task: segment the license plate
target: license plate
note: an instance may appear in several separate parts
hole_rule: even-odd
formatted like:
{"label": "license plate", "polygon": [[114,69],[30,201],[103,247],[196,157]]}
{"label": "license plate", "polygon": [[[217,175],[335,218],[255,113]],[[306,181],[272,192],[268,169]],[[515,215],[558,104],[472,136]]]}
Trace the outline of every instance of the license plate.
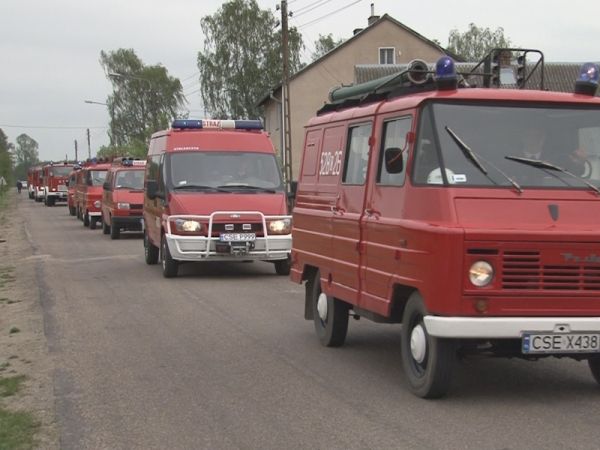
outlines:
{"label": "license plate", "polygon": [[246,242],[255,241],[256,237],[255,233],[221,233],[220,236],[220,242]]}
{"label": "license plate", "polygon": [[522,338],[522,354],[549,353],[595,353],[600,352],[600,333],[523,333]]}

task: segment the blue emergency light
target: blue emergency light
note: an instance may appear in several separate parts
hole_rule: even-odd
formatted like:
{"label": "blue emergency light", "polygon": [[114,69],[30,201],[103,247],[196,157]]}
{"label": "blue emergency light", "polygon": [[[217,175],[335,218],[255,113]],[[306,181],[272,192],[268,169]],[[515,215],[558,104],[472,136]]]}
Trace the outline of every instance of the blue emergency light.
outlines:
{"label": "blue emergency light", "polygon": [[184,119],[177,119],[172,122],[172,129],[233,129],[256,130],[263,130],[263,125],[261,120],[226,120],[204,119],[200,120]]}
{"label": "blue emergency light", "polygon": [[448,56],[444,56],[439,58],[435,66],[435,79],[437,86],[439,90],[448,90],[457,89],[458,79],[456,71],[455,64],[452,58]]}
{"label": "blue emergency light", "polygon": [[600,68],[597,64],[591,63],[586,63],[581,67],[579,76],[575,84],[575,93],[583,95],[594,96],[598,87],[600,75]]}

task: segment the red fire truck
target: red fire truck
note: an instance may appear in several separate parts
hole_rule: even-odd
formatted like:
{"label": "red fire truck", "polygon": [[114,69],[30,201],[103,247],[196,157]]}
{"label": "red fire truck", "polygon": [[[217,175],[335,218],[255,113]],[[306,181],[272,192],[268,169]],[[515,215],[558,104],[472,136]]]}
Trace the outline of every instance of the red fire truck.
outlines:
{"label": "red fire truck", "polygon": [[[349,315],[386,323],[402,323],[401,356],[409,388],[420,397],[438,397],[446,394],[456,358],[479,354],[535,359],[550,356],[587,360],[594,378],[600,383],[600,98],[594,96],[598,82],[598,65],[585,64],[572,94],[529,89],[533,80],[543,80],[543,55],[538,51],[534,65],[525,62],[536,51],[523,49],[493,49],[482,68],[458,75],[453,61],[446,56],[438,61],[433,72],[425,63],[416,63],[400,74],[361,85],[334,90],[330,102],[308,123],[293,216],[292,281],[306,283],[305,318],[313,321],[319,339],[324,346],[342,346],[346,337]],[[513,69],[512,88],[499,84],[498,69]],[[497,63],[502,54],[517,63],[498,68]],[[502,89],[472,88],[473,79]]]}
{"label": "red fire truck", "polygon": [[155,264],[160,256],[164,277],[176,277],[180,263],[196,261],[248,261],[259,260],[273,262],[277,274],[288,275],[291,244],[291,219],[287,210],[287,197],[272,143],[259,120],[175,120],[171,129],[153,134],[150,143],[145,177],[144,218],[144,238],[145,256],[147,264]]}
{"label": "red fire truck", "polygon": [[28,185],[29,197],[37,202],[41,202],[44,199],[43,182],[42,166],[37,166],[32,168],[28,174]]}
{"label": "red fire truck", "polygon": [[138,160],[131,158],[118,158],[113,161],[112,166],[109,170],[104,183],[101,209],[102,213],[102,229],[104,234],[110,234],[111,239],[119,239],[121,230],[130,231],[142,231],[142,216],[143,200],[145,160]]}
{"label": "red fire truck", "polygon": [[70,216],[76,216],[76,209],[75,196],[77,181],[77,172],[82,168],[78,165],[74,165],[74,166],[68,176],[67,185],[67,204]]}
{"label": "red fire truck", "polygon": [[33,166],[28,169],[27,177],[27,181],[28,195],[30,199],[35,199],[35,191],[36,193],[35,186],[36,180],[39,176],[38,171],[42,168],[39,166]]}
{"label": "red fire truck", "polygon": [[84,226],[95,229],[97,223],[101,218],[101,202],[103,189],[103,185],[108,169],[112,166],[109,162],[103,159],[91,159],[83,164],[81,169],[77,173],[77,177],[75,192],[76,216],[82,221]]}
{"label": "red fire truck", "polygon": [[46,206],[54,206],[56,202],[67,201],[67,187],[66,183],[69,174],[73,169],[73,164],[63,163],[50,163],[42,167],[43,189],[43,201]]}

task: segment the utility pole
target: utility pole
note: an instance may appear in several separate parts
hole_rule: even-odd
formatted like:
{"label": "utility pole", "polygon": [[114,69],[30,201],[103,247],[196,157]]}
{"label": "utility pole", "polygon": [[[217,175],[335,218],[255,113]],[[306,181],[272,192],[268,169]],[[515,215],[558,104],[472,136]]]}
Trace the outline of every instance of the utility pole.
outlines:
{"label": "utility pole", "polygon": [[282,25],[282,52],[283,70],[282,93],[283,129],[284,141],[282,144],[284,149],[283,158],[284,174],[286,186],[289,193],[292,179],[292,164],[291,141],[291,125],[290,104],[289,81],[289,36],[288,21],[287,0],[282,0],[281,5],[281,9],[282,17],[281,21]]}
{"label": "utility pole", "polygon": [[91,158],[91,149],[90,134],[90,130],[91,129],[87,128],[87,138],[88,154],[88,158],[92,159]]}
{"label": "utility pole", "polygon": [[74,140],[75,156],[75,160],[77,163],[78,159],[78,145],[77,140]]}

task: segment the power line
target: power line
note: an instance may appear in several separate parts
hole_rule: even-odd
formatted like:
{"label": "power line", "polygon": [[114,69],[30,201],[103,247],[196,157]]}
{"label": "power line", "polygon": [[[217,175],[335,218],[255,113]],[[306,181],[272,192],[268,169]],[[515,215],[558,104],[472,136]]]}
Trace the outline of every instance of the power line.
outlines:
{"label": "power line", "polygon": [[293,12],[292,18],[300,17],[301,16],[330,2],[332,0],[318,0],[316,1],[298,9]]}
{"label": "power line", "polygon": [[298,26],[298,29],[301,29],[305,27],[309,26],[327,18],[333,15],[354,5],[362,1],[363,0],[357,0],[345,6],[340,8],[320,17],[303,24]]}
{"label": "power line", "polygon": [[188,80],[192,78],[193,77],[197,76],[200,72],[201,71],[196,71],[196,72],[189,76],[184,78],[181,80],[180,81],[183,85],[183,82]]}
{"label": "power line", "polygon": [[29,125],[16,125],[0,124],[0,127],[11,128],[20,128],[43,129],[55,129],[60,130],[81,129],[85,130],[86,129],[108,129],[108,127],[96,126],[92,127],[86,126],[51,126]]}

